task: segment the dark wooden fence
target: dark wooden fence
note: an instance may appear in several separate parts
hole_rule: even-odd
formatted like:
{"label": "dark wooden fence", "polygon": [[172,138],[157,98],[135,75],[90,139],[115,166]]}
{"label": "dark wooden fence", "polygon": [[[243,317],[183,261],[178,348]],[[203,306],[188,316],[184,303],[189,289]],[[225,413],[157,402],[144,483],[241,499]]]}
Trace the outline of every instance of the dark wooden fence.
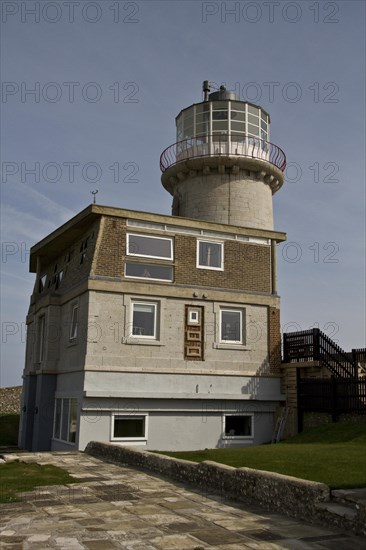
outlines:
{"label": "dark wooden fence", "polygon": [[352,354],[348,354],[319,329],[316,328],[305,331],[290,333],[285,333],[283,337],[283,354],[285,363],[297,362],[316,361],[320,362],[329,369],[331,373],[340,378],[353,379],[357,379],[358,373],[358,367],[355,358]]}

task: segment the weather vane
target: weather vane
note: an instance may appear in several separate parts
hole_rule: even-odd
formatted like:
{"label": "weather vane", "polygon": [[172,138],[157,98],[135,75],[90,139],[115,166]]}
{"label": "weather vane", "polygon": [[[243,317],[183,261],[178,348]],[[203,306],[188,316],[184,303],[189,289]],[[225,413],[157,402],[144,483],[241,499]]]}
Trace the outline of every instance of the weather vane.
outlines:
{"label": "weather vane", "polygon": [[96,191],[91,191],[91,193],[93,196],[93,203],[96,204],[96,195],[98,192],[98,190],[94,190]]}

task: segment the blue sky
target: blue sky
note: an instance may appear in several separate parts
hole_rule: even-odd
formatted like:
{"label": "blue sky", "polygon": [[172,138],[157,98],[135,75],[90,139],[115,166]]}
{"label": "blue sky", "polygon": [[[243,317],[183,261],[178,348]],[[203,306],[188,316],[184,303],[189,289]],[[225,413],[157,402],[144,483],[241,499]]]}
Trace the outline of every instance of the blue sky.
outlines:
{"label": "blue sky", "polygon": [[238,90],[242,99],[260,104],[271,114],[271,140],[285,151],[289,163],[284,187],[274,197],[276,229],[287,232],[288,242],[278,248],[279,288],[282,300],[282,329],[292,331],[318,326],[347,350],[365,345],[365,5],[363,1],[234,2],[160,1],[32,2],[2,1],[1,70],[2,74],[1,121],[1,225],[2,231],[1,294],[2,347],[0,385],[20,385],[24,359],[24,324],[35,277],[28,272],[29,250],[32,245],[88,205],[92,199],[90,191],[97,189],[99,204],[170,214],[171,197],[160,185],[159,157],[164,148],[175,141],[175,117],[181,109],[201,100],[201,86],[204,79]]}

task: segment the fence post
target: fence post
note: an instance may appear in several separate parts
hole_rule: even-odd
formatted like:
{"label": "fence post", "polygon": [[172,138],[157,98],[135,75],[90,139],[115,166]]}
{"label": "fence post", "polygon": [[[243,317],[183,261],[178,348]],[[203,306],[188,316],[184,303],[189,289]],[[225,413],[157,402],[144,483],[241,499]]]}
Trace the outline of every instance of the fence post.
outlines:
{"label": "fence post", "polygon": [[313,360],[315,361],[319,361],[320,359],[320,329],[316,328],[313,328]]}

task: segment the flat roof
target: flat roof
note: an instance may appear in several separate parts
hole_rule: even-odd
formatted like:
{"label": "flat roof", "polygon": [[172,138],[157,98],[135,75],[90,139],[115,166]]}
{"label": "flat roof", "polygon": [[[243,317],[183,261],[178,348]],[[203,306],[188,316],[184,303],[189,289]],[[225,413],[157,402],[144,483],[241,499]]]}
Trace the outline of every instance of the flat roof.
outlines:
{"label": "flat roof", "polygon": [[189,218],[145,212],[95,204],[91,204],[68,221],[52,232],[32,247],[30,251],[30,272],[36,272],[37,266],[37,257],[44,258],[51,260],[59,256],[62,250],[70,246],[83,235],[90,225],[103,216],[130,219],[142,220],[152,222],[179,226],[181,227],[205,229],[224,233],[228,233],[252,237],[260,237],[270,239],[274,239],[279,242],[286,240],[286,234],[282,232],[224,224]]}

